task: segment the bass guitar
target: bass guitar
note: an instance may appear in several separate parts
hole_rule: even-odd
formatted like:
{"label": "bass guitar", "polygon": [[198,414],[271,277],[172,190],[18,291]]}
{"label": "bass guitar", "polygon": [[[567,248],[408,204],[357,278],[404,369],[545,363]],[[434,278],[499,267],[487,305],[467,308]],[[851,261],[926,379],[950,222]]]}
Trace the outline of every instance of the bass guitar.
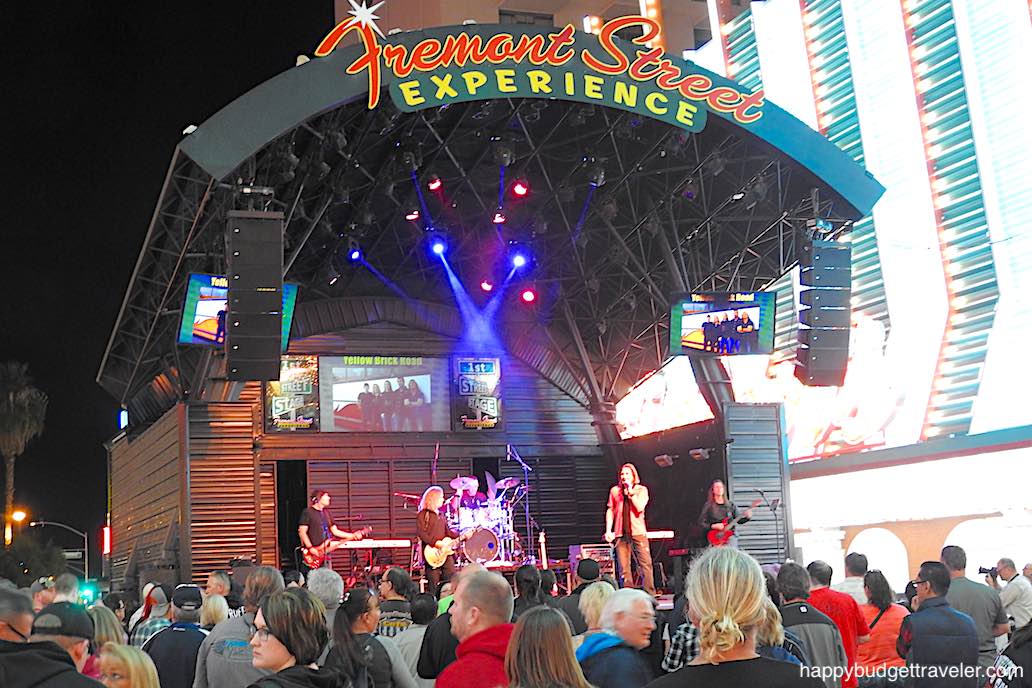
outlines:
{"label": "bass guitar", "polygon": [[719,530],[711,528],[707,534],[707,538],[711,546],[725,546],[735,534],[735,528],[748,518],[747,512],[762,503],[762,499],[755,499],[748,509],[736,518],[733,519],[729,517],[722,521],[724,528]]}
{"label": "bass guitar", "polygon": [[443,566],[448,556],[455,554],[457,546],[478,531],[475,529],[462,534],[457,538],[444,537],[437,546],[428,544],[424,546],[423,553],[425,563],[432,569],[437,569]]}
{"label": "bass guitar", "polygon": [[[330,539],[310,549],[303,549],[302,554],[303,560],[306,566],[311,569],[315,569],[321,567],[330,553],[345,546],[351,540]],[[372,528],[367,526],[354,533],[361,539],[372,532]]]}

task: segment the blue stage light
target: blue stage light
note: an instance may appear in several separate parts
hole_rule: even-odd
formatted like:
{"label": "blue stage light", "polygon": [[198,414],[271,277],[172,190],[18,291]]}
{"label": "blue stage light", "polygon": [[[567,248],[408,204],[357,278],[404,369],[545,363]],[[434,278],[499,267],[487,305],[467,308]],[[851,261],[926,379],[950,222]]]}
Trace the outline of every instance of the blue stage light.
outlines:
{"label": "blue stage light", "polygon": [[437,255],[441,255],[445,253],[447,247],[444,241],[438,238],[439,239],[434,239],[431,243],[431,249],[433,253]]}
{"label": "blue stage light", "polygon": [[527,259],[525,255],[521,253],[515,253],[512,258],[512,263],[513,267],[518,268],[524,267],[527,263]]}
{"label": "blue stage light", "polygon": [[359,261],[361,258],[361,250],[357,248],[352,248],[349,252],[348,256],[351,261]]}

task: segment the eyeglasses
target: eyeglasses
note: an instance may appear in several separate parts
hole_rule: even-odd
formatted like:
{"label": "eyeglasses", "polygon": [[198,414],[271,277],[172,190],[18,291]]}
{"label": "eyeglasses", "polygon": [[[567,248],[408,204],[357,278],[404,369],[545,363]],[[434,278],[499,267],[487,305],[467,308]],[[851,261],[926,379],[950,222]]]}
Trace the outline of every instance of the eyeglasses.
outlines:
{"label": "eyeglasses", "polygon": [[270,637],[276,637],[269,630],[266,626],[262,628],[256,628],[251,637],[257,637],[258,641],[263,643],[268,641]]}
{"label": "eyeglasses", "polygon": [[919,579],[915,579],[909,582],[917,587],[916,586],[923,583],[928,583],[930,582],[925,580]]}

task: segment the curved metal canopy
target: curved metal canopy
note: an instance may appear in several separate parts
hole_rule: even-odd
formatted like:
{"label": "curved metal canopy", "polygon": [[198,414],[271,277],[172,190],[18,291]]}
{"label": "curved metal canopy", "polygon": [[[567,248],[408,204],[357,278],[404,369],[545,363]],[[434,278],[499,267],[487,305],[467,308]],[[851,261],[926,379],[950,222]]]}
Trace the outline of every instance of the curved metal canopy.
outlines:
{"label": "curved metal canopy", "polygon": [[[770,283],[793,265],[806,221],[818,213],[842,229],[870,210],[882,188],[841,150],[769,103],[757,128],[712,115],[703,131],[692,133],[634,112],[559,99],[511,98],[464,102],[413,112],[400,112],[386,97],[374,111],[367,108],[364,76],[346,76],[343,68],[358,55],[355,47],[289,70],[252,90],[216,114],[179,145],[97,380],[131,409],[134,420],[153,418],[178,398],[201,394],[211,355],[204,350],[177,348],[173,341],[187,272],[223,272],[225,211],[244,208],[283,210],[286,216],[285,249],[286,280],[300,283],[303,303],[340,297],[397,297],[455,305],[456,298],[440,260],[425,250],[429,228],[447,237],[449,266],[479,307],[489,298],[476,287],[483,278],[501,284],[509,273],[508,254],[514,241],[534,255],[533,269],[516,274],[513,285],[534,284],[542,299],[531,309],[506,296],[495,327],[537,338],[555,352],[548,365],[566,367],[595,403],[611,401],[666,358],[668,294],[688,289],[753,290]],[[507,187],[517,176],[529,182],[531,194],[515,198]],[[360,245],[369,268],[345,259],[348,246]],[[407,45],[448,28],[390,37]],[[442,180],[442,190],[431,193],[425,184],[434,175]],[[501,199],[506,223],[491,221]],[[418,221],[404,218],[418,208]],[[715,83],[733,83],[711,74]]]}

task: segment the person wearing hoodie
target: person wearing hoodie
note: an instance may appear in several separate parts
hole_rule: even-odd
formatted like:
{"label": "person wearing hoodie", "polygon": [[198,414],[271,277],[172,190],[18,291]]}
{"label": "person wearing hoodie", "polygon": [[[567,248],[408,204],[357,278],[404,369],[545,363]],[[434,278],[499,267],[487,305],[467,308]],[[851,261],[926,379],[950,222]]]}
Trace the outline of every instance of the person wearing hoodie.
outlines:
{"label": "person wearing hoodie", "polygon": [[590,585],[598,581],[600,574],[600,566],[595,560],[586,558],[579,561],[576,568],[575,578],[577,585],[567,596],[559,599],[557,605],[569,618],[573,627],[574,635],[584,634],[588,628],[587,622],[579,608],[580,594]]}
{"label": "person wearing hoodie", "polygon": [[239,688],[257,680],[270,672],[252,665],[253,656],[250,642],[255,631],[255,618],[261,599],[285,589],[282,574],[274,567],[263,566],[256,568],[248,575],[244,590],[244,604],[245,612],[242,616],[229,618],[217,624],[203,641],[198,651],[193,688]]}
{"label": "person wearing hoodie", "polygon": [[350,685],[341,674],[331,669],[318,667],[315,663],[329,640],[329,634],[325,621],[325,608],[315,596],[301,588],[292,588],[275,593],[263,601],[255,617],[255,632],[250,642],[253,654],[253,664],[256,669],[273,673],[262,677],[250,684],[249,688],[344,688]]}
{"label": "person wearing hoodie", "polygon": [[[82,607],[68,602],[53,603],[40,610],[29,629],[25,628],[26,606],[13,596],[20,596],[31,610],[31,602],[19,593],[0,589],[0,627],[3,631],[0,642],[0,685],[4,688],[102,688],[100,683],[80,673],[88,657],[89,645],[94,633],[92,620]],[[20,640],[14,641],[12,635]]]}
{"label": "person wearing hoodie", "polygon": [[513,610],[513,594],[508,582],[499,574],[482,570],[462,575],[459,581],[451,611],[452,634],[460,641],[456,651],[456,660],[441,672],[436,683],[437,688],[496,688],[509,686],[504,664],[507,647],[514,628],[510,621]]}
{"label": "person wearing hoodie", "polygon": [[602,632],[588,636],[577,650],[576,655],[586,679],[597,688],[641,688],[652,680],[652,673],[640,651],[650,645],[651,635],[655,627],[655,611],[651,596],[641,590],[630,588],[624,588],[614,592],[607,600],[602,612],[601,620]]}

